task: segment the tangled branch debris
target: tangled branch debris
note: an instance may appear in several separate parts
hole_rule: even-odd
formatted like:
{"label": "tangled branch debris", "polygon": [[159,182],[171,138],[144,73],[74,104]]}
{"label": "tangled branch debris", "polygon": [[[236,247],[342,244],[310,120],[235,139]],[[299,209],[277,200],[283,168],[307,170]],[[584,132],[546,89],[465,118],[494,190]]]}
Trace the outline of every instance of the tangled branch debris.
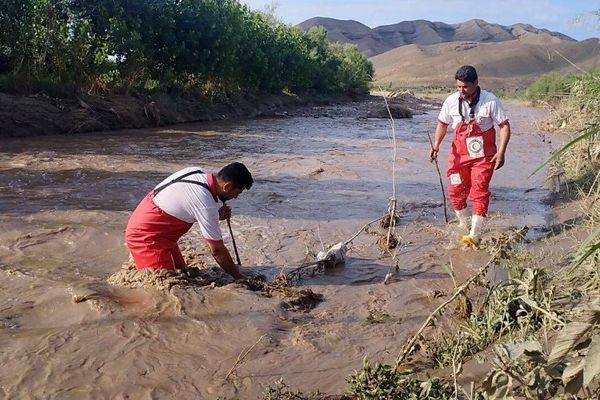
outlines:
{"label": "tangled branch debris", "polygon": [[417,340],[422,337],[422,333],[445,308],[455,300],[459,298],[460,302],[457,311],[464,318],[468,317],[473,309],[468,298],[465,293],[472,284],[476,282],[485,275],[491,266],[496,264],[503,258],[507,257],[507,253],[515,242],[523,240],[527,231],[528,227],[524,227],[501,235],[496,239],[491,241],[486,247],[491,250],[491,257],[488,262],[466,281],[460,286],[455,288],[453,295],[447,300],[436,308],[428,317],[417,332],[411,338],[403,348],[396,360],[395,369],[397,371],[408,355],[414,351]]}

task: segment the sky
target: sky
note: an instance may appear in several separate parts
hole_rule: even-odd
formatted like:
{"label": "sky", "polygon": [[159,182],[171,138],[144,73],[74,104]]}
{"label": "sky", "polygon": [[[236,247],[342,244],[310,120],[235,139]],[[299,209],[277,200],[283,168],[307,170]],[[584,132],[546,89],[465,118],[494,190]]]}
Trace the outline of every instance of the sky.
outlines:
{"label": "sky", "polygon": [[394,24],[403,21],[420,19],[451,24],[463,22],[475,18],[502,25],[509,25],[517,23],[528,23],[537,28],[543,28],[564,34],[578,40],[582,40],[592,37],[600,37],[600,17],[595,16],[592,12],[600,10],[600,0],[507,0],[485,1],[426,0],[265,0],[239,0],[254,10],[264,11],[266,7],[275,6],[275,16],[284,22],[294,25],[316,16],[347,20],[351,19],[373,28],[377,26]]}

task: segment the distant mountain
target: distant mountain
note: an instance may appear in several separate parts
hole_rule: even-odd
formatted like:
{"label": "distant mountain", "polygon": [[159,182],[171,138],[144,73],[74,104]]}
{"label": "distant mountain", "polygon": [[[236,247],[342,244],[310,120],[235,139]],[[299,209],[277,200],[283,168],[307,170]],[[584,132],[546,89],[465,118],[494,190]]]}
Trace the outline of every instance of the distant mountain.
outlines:
{"label": "distant mountain", "polygon": [[375,83],[384,87],[389,84],[396,87],[446,86],[453,85],[453,74],[460,65],[471,64],[477,68],[483,87],[525,88],[542,74],[550,72],[579,72],[583,70],[600,69],[600,39],[588,39],[580,42],[559,39],[555,42],[549,41],[541,44],[538,36],[524,36],[516,40],[483,43],[462,41],[456,42],[439,43],[434,45],[410,45],[402,46],[370,58],[376,71]]}
{"label": "distant mountain", "polygon": [[546,72],[576,72],[583,70],[600,69],[600,40],[596,38],[578,41],[563,34],[523,24],[504,26],[476,19],[457,24],[450,24],[422,20],[406,21],[391,25],[381,26],[372,29],[356,21],[344,21],[328,18],[316,17],[303,22],[299,26],[306,31],[314,26],[324,26],[331,41],[356,44],[361,52],[372,60],[376,72],[375,83],[384,87],[390,84],[394,87],[439,86],[452,85],[452,76],[460,65],[471,64],[478,68],[484,87],[525,87]]}
{"label": "distant mountain", "polygon": [[400,46],[412,44],[427,45],[456,41],[491,42],[499,42],[519,39],[525,36],[537,36],[541,41],[558,40],[575,42],[577,41],[563,34],[533,27],[527,24],[517,24],[506,26],[490,23],[479,19],[475,19],[457,24],[448,24],[440,22],[432,22],[424,20],[406,21],[391,25],[379,26],[372,29],[356,21],[350,20],[342,20],[320,17],[315,17],[298,24],[302,29],[307,30],[314,26],[322,26],[327,30],[329,40],[336,42],[356,44],[361,52],[369,57],[380,54]]}

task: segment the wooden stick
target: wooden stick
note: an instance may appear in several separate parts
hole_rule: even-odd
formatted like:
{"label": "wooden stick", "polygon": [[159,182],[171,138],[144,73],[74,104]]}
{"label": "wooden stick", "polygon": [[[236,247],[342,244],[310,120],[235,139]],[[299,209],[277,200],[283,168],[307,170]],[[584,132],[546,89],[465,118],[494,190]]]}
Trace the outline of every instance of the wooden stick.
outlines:
{"label": "wooden stick", "polygon": [[395,371],[397,371],[400,366],[410,352],[414,344],[426,327],[430,324],[434,317],[457,298],[461,294],[478,278],[485,273],[490,266],[497,260],[497,257],[500,253],[500,249],[497,249],[485,266],[480,269],[477,273],[470,278],[458,288],[450,298],[435,309],[429,316],[418,331],[413,336],[408,342],[401,353],[396,360]]}
{"label": "wooden stick", "polygon": [[367,227],[376,222],[384,218],[385,217],[379,217],[369,222],[362,226],[360,230],[354,235],[349,239],[344,242],[345,245],[347,245],[351,243],[355,238],[359,236],[359,234],[363,232]]}
{"label": "wooden stick", "polygon": [[[231,237],[238,266],[241,266],[241,262],[240,259],[235,240],[232,230],[231,224],[230,222],[230,218],[227,218],[227,223],[229,232]],[[223,206],[227,205],[226,204],[224,200],[223,202]]]}
{"label": "wooden stick", "polygon": [[229,371],[225,377],[225,380],[227,380],[229,376],[233,373],[234,370],[253,349],[266,335],[267,334],[263,334],[249,349],[240,353],[237,358],[236,361]]}
{"label": "wooden stick", "polygon": [[386,241],[386,246],[389,248],[391,237],[395,227],[396,207],[397,203],[396,194],[396,169],[397,147],[396,143],[395,122],[390,109],[385,93],[382,90],[382,95],[388,114],[391,128],[392,136],[393,157],[392,164],[392,195],[389,206],[388,210],[390,217],[390,224],[388,230]]}
{"label": "wooden stick", "polygon": [[[448,223],[447,206],[447,203],[443,181],[437,158],[437,156],[434,160],[439,179],[443,200],[445,221],[447,225]],[[427,134],[430,144],[432,151],[433,149],[433,143],[430,135],[429,132]]]}
{"label": "wooden stick", "polygon": [[235,240],[232,230],[230,219],[227,219],[227,223],[229,231],[232,241],[236,258],[238,266],[241,266],[241,263],[238,251]]}
{"label": "wooden stick", "polygon": [[456,364],[456,360],[458,348],[461,342],[461,333],[459,333],[459,337],[455,347],[454,347],[452,355],[452,370],[454,386],[454,399],[458,399],[458,393],[457,374],[459,373],[459,369]]}
{"label": "wooden stick", "polygon": [[388,228],[386,243],[387,248],[389,249],[389,248],[391,237],[395,227],[395,222],[396,216],[395,218],[396,210],[396,200],[394,197],[390,202],[390,208],[389,212],[390,218],[390,224]]}

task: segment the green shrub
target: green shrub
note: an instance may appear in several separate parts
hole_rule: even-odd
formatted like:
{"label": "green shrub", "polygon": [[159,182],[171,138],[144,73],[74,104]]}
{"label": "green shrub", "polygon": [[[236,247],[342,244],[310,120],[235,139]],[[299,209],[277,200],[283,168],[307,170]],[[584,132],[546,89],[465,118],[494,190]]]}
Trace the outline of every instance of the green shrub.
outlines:
{"label": "green shrub", "polygon": [[208,83],[211,89],[218,88],[220,93],[251,90],[332,93],[364,93],[373,75],[373,66],[356,48],[330,44],[324,28],[316,28],[306,33],[295,27],[282,24],[260,12],[252,11],[235,0],[6,0],[0,16],[0,74],[8,76],[18,74],[30,82],[50,80],[59,84],[74,84],[86,91],[98,92],[111,91],[198,90]]}
{"label": "green shrub", "polygon": [[562,74],[554,72],[552,73],[544,74],[529,86],[526,91],[526,96],[529,100],[534,101],[556,102],[564,98],[569,95],[572,86],[576,79],[574,75],[570,74]]}

